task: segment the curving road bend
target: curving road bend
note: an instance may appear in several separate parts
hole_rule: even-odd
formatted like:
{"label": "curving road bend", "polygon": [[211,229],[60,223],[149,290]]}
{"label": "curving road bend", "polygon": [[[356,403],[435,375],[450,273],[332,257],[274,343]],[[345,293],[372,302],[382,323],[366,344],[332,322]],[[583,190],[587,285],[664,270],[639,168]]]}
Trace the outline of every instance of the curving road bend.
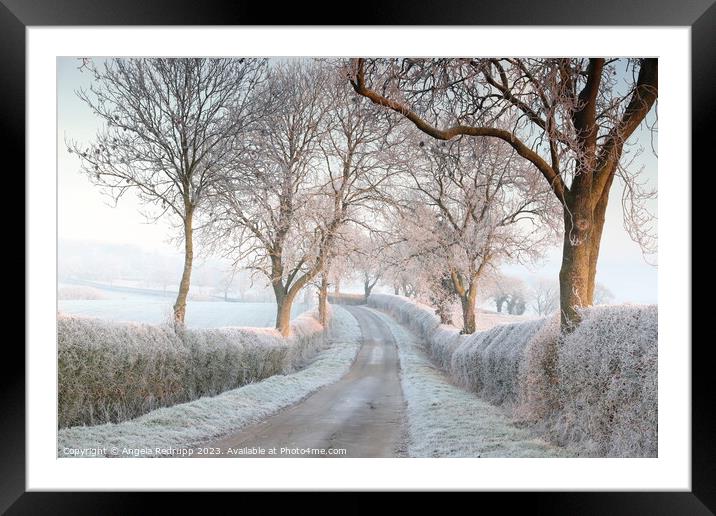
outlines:
{"label": "curving road bend", "polygon": [[[304,400],[260,422],[244,428],[237,433],[226,436],[207,445],[213,452],[220,451],[219,457],[241,457],[390,457],[405,456],[405,405],[400,382],[400,365],[397,348],[390,330],[382,320],[370,311],[359,306],[345,306],[359,322],[363,337],[363,343],[349,371],[341,380],[319,390]],[[276,454],[268,453],[275,448]]]}

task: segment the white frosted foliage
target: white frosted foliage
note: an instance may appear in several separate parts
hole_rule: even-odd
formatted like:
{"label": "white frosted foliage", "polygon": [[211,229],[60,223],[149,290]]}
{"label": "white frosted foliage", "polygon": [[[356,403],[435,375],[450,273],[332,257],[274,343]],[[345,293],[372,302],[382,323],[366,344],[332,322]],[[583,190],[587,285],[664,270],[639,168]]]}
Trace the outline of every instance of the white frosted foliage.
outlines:
{"label": "white frosted foliage", "polygon": [[230,390],[213,397],[203,397],[193,401],[155,410],[130,421],[92,426],[80,426],[62,429],[58,433],[58,456],[68,456],[71,449],[86,448],[106,448],[111,455],[111,448],[116,447],[121,455],[123,448],[151,450],[150,457],[156,449],[187,447],[207,442],[261,420],[304,398],[316,390],[341,378],[348,370],[360,346],[361,331],[354,317],[341,307],[334,307],[328,337],[329,346],[318,353],[306,367],[290,374],[277,374],[261,381]]}
{"label": "white frosted foliage", "polygon": [[127,420],[157,408],[216,394],[281,373],[292,372],[300,368],[326,345],[325,332],[312,311],[301,315],[292,321],[290,337],[284,338],[274,328],[250,328],[232,327],[213,329],[176,329],[170,324],[158,326],[134,323],[120,323],[82,317],[58,316],[58,422],[60,428],[75,425],[93,425]]}
{"label": "white frosted foliage", "polygon": [[[514,419],[530,426],[555,442],[577,448],[585,455],[620,457],[655,457],[658,451],[657,428],[657,372],[658,310],[655,305],[596,306],[581,310],[583,321],[575,331],[565,337],[560,335],[558,316],[520,323],[504,324],[470,335],[461,335],[457,328],[440,324],[432,308],[399,296],[381,294],[370,296],[369,305],[384,310],[415,331],[433,360],[460,385],[475,392],[482,398],[510,411]],[[551,363],[555,377],[551,381],[544,372]]]}

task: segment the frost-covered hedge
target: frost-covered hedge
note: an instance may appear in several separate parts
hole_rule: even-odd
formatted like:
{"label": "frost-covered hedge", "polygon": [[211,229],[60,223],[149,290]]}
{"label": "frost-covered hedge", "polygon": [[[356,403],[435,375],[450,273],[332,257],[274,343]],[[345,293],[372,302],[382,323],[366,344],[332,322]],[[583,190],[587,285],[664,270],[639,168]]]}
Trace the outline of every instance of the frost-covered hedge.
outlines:
{"label": "frost-covered hedge", "polygon": [[[358,322],[351,314],[341,307],[332,307],[329,334],[326,338],[330,344],[312,358],[310,363],[296,372],[284,375],[277,375],[212,396],[161,408],[127,421],[90,426],[76,426],[58,430],[57,457],[79,457],[114,456],[123,457],[164,456],[165,450],[182,449],[199,445],[205,445],[215,439],[238,431],[250,424],[258,422],[306,397],[319,388],[339,380],[349,369],[361,345],[361,332]],[[105,449],[104,454],[78,454],[78,450],[92,450]],[[143,452],[139,455],[130,451],[138,449]],[[113,447],[117,452],[116,456],[112,452]]]}
{"label": "frost-covered hedge", "polygon": [[583,310],[583,323],[567,337],[560,337],[558,318],[554,317],[521,323],[498,325],[489,330],[463,336],[452,326],[441,325],[433,309],[402,297],[380,294],[369,297],[369,305],[387,312],[416,332],[435,361],[458,382],[492,403],[508,407],[516,420],[529,424],[557,442],[579,448],[589,455],[625,457],[657,456],[657,307],[653,305],[598,306]]}
{"label": "frost-covered hedge", "polygon": [[325,344],[325,332],[313,313],[305,313],[293,320],[291,336],[285,340],[276,330],[267,328],[235,328],[175,330],[171,325],[155,326],[136,323],[117,323],[98,319],[58,315],[58,423],[60,428],[78,425],[91,425],[128,420],[157,408],[216,394],[281,373],[290,373],[304,366]]}

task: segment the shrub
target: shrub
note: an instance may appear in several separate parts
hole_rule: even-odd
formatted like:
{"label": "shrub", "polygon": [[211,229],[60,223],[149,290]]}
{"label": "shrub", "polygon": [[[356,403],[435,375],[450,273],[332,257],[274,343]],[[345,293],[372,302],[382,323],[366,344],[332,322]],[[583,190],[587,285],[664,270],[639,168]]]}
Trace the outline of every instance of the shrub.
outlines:
{"label": "shrub", "polygon": [[560,346],[557,370],[561,409],[553,427],[557,438],[565,442],[576,443],[600,455],[616,457],[656,456],[658,451],[657,426],[657,370],[658,311],[656,306],[598,306],[584,310],[582,323]]}
{"label": "shrub", "polygon": [[556,442],[576,447],[591,455],[627,457],[657,455],[657,371],[658,311],[655,305],[600,306],[584,309],[582,323],[574,332],[564,337],[560,334],[558,316],[520,323],[498,325],[486,331],[462,336],[455,327],[441,325],[432,308],[398,296],[380,294],[369,297],[369,305],[386,311],[417,333],[433,360],[459,384],[497,405],[503,405],[511,411],[515,420],[530,425]]}
{"label": "shrub", "polygon": [[128,420],[155,409],[213,395],[277,374],[288,373],[304,366],[325,344],[325,333],[313,314],[303,314],[293,321],[291,336],[284,339],[276,330],[265,328],[176,329],[170,324],[158,326],[134,323],[119,323],[90,318],[58,315],[58,424],[60,428],[78,425],[91,425]]}

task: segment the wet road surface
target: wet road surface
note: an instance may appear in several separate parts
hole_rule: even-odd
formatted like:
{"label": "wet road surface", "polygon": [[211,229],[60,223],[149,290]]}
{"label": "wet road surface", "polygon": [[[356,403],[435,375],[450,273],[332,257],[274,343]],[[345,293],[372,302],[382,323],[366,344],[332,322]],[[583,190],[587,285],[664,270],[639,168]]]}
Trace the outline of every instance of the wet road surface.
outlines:
{"label": "wet road surface", "polygon": [[[400,366],[397,349],[390,331],[386,324],[368,310],[359,306],[345,306],[359,322],[363,337],[363,343],[349,372],[340,380],[317,391],[304,400],[260,422],[244,428],[238,432],[206,444],[213,456],[233,457],[393,457],[405,455],[404,401],[399,378]],[[271,454],[273,448],[277,453]],[[193,455],[203,457],[208,455]]]}

